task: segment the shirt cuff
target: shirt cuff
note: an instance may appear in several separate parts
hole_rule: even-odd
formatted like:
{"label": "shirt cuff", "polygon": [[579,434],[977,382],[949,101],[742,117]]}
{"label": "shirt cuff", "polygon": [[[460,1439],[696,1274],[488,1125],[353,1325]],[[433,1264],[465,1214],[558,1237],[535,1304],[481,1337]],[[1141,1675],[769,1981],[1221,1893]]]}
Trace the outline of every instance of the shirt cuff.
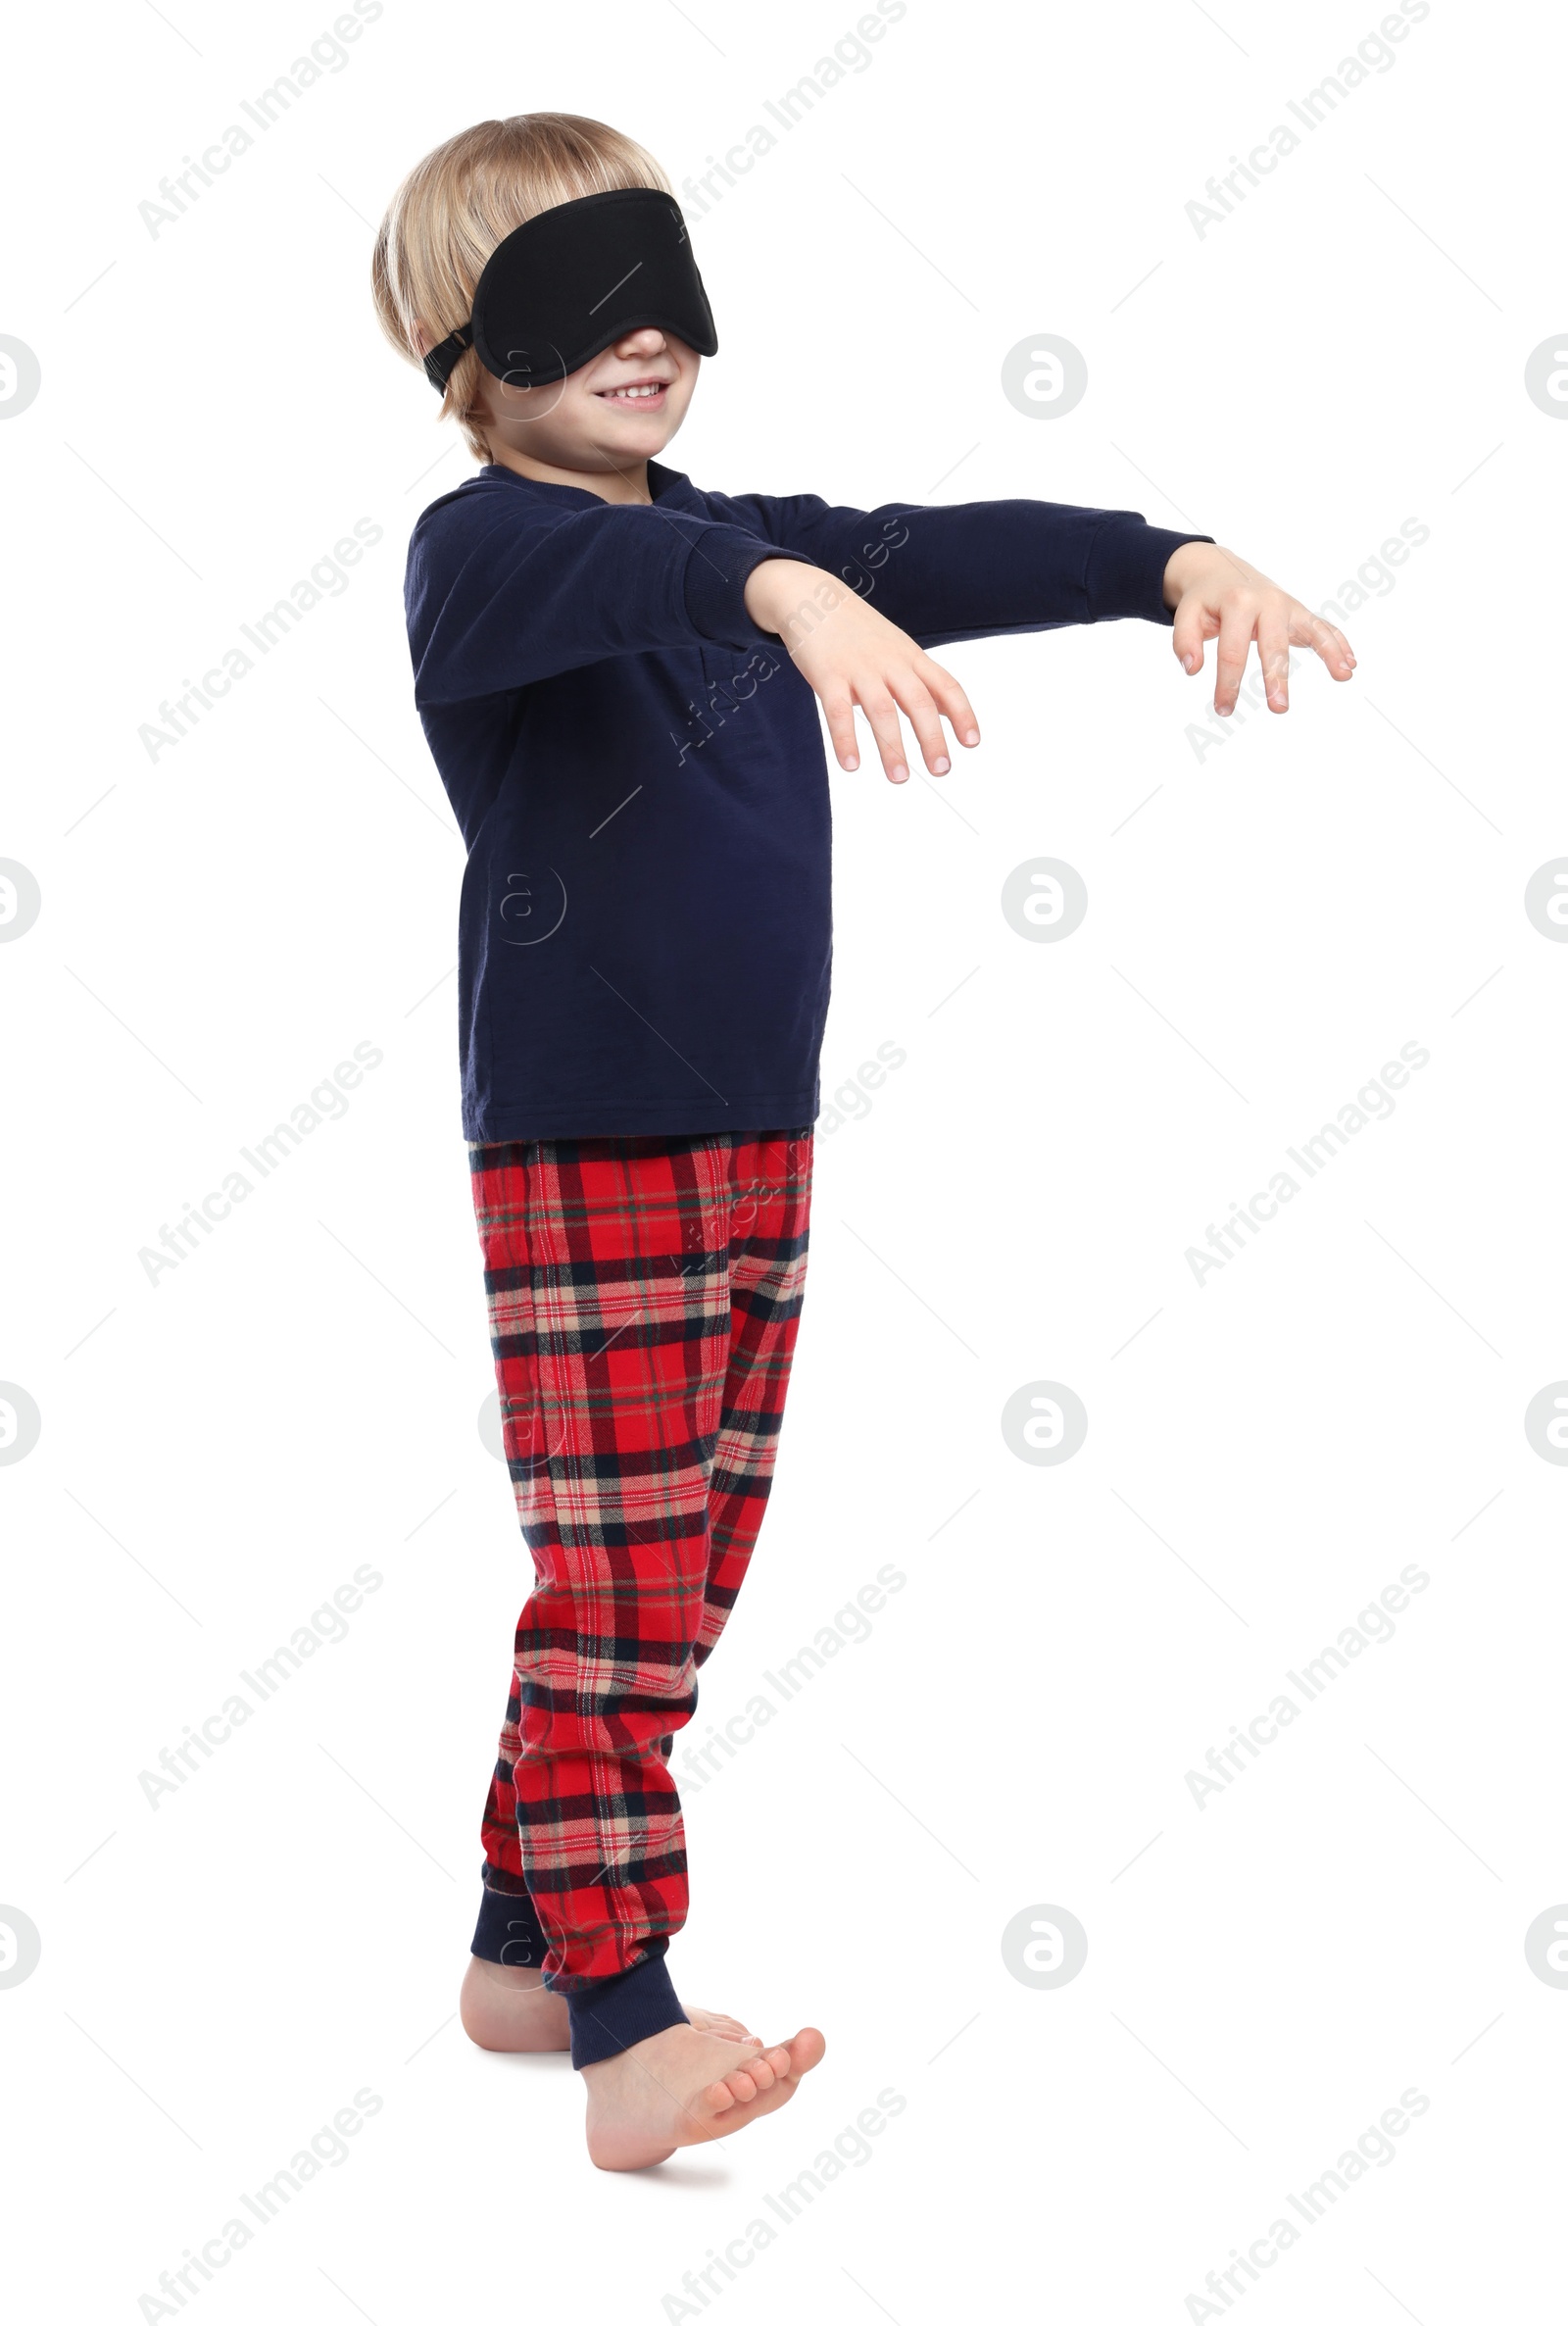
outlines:
{"label": "shirt cuff", "polygon": [[1086,584],[1090,622],[1133,617],[1173,627],[1174,610],[1163,603],[1163,576],[1170,558],[1179,547],[1194,540],[1213,543],[1213,536],[1167,530],[1148,525],[1140,517],[1109,518],[1098,530],[1091,549]]}
{"label": "shirt cuff", "polygon": [[752,619],[744,603],[745,584],[756,566],[771,559],[788,558],[809,567],[812,561],[801,553],[772,544],[739,526],[716,523],[705,526],[692,543],[685,568],[684,590],[687,614],[696,630],[706,639],[739,648],[778,642],[779,633],[763,630]]}

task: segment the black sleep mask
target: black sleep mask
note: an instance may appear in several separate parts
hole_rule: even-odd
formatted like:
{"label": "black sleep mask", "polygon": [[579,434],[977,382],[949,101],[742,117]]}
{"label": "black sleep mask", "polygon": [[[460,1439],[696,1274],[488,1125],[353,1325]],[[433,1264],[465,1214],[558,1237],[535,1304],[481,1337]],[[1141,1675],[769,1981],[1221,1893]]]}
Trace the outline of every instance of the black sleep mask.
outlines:
{"label": "black sleep mask", "polygon": [[506,235],[487,260],[475,288],[471,318],[426,354],[422,366],[433,384],[443,391],[451,371],[470,343],[487,371],[511,386],[527,387],[562,381],[631,330],[651,323],[670,332],[704,357],[717,353],[716,331],[681,212],[671,195],[637,187],[593,194],[547,209]]}

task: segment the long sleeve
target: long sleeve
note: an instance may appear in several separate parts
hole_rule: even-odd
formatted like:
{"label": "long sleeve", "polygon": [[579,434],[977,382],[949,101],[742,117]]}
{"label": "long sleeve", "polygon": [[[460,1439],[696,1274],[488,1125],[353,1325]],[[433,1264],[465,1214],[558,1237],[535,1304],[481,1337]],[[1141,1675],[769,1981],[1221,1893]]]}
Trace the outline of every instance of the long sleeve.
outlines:
{"label": "long sleeve", "polygon": [[1174,614],[1162,602],[1163,573],[1170,557],[1181,544],[1213,536],[1151,527],[1139,514],[1017,498],[939,507],[891,502],[868,511],[831,506],[814,493],[781,497],[754,494],[710,497],[739,523],[784,551],[795,551],[850,584],[925,648],[957,640],[1132,618],[1171,625]]}
{"label": "long sleeve", "polygon": [[411,539],[405,595],[416,705],[422,710],[510,691],[609,658],[715,642],[742,648],[768,641],[744,608],[744,583],[758,562],[787,554],[809,563],[808,555],[739,525],[650,505],[538,508],[517,492],[453,495],[427,509]]}

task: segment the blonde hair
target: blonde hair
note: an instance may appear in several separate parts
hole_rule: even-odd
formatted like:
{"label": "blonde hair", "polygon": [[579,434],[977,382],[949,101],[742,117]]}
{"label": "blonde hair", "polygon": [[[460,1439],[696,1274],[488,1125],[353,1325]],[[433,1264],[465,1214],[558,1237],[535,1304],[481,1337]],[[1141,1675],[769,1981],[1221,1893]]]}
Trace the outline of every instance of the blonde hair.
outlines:
{"label": "blonde hair", "polygon": [[[630,137],[595,120],[564,113],[540,112],[479,123],[432,150],[411,171],[391,200],[378,231],[372,261],[372,292],[381,328],[400,355],[419,366],[417,324],[422,322],[438,342],[468,318],[479,273],[494,248],[513,229],[543,211],[591,193],[644,187],[674,193],[658,161]],[[492,456],[474,401],[480,374],[479,357],[469,347],[449,375],[438,418],[457,417],[469,450],[483,463]]]}

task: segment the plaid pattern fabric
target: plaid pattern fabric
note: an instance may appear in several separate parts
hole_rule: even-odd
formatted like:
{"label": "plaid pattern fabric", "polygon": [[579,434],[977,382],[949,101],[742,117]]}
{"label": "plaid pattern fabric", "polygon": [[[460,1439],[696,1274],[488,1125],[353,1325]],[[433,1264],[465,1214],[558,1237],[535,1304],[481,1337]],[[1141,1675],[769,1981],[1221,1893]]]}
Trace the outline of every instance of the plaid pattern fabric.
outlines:
{"label": "plaid pattern fabric", "polygon": [[686,1861],[678,1794],[667,1764],[674,1734],[695,1712],[698,1670],[716,1643],[744,1577],[769,1490],[806,1273],[813,1140],[809,1128],[752,1136],[601,1137],[469,1146],[469,1156],[508,1464],[537,1584],[517,1622],[514,1682],[483,1823],[487,1888],[529,1895],[550,1945],[543,1966],[550,1986],[568,1995],[661,1954],[686,1917]]}

